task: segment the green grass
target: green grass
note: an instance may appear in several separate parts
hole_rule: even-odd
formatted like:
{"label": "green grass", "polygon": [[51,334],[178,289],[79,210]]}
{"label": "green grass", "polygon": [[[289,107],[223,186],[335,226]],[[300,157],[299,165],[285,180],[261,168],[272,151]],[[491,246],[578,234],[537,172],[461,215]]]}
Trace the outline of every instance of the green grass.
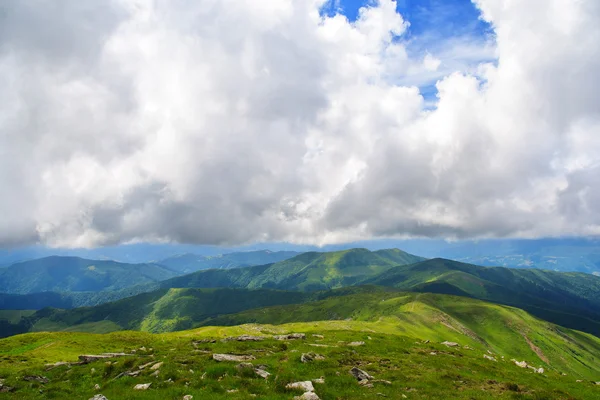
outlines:
{"label": "green grass", "polygon": [[[139,332],[120,332],[103,335],[79,333],[39,333],[22,335],[0,340],[0,376],[8,386],[16,387],[16,391],[7,395],[12,399],[87,399],[100,392],[110,399],[180,399],[188,393],[196,399],[290,399],[301,392],[285,389],[287,383],[324,377],[325,384],[313,384],[320,399],[373,399],[378,398],[407,399],[594,399],[600,394],[600,388],[587,381],[578,383],[576,375],[563,376],[559,371],[549,370],[541,375],[518,367],[497,353],[498,363],[483,359],[483,349],[447,348],[434,339],[428,343],[411,335],[391,333],[395,328],[391,320],[383,323],[358,321],[322,321],[279,325],[248,325],[232,327],[209,327],[188,331],[164,334],[150,334]],[[192,345],[192,341],[202,338],[219,338],[246,333],[268,336],[287,332],[306,332],[307,340],[282,342],[269,339],[262,342],[221,342]],[[236,363],[219,363],[211,359],[211,353],[253,354],[256,358],[254,365],[263,364],[272,375],[266,380],[236,368]],[[78,355],[105,352],[130,352],[137,349],[136,355],[113,360],[109,365],[104,361],[78,366],[62,367],[45,372],[43,364],[59,361],[75,361]],[[157,377],[149,375],[154,371],[146,370],[138,377],[115,378],[121,372],[134,369],[153,360],[164,363]],[[358,366],[378,379],[392,383],[375,382],[373,388],[361,387],[348,371],[354,366]],[[300,362],[301,353],[315,352],[325,356],[325,360],[305,364]],[[26,375],[44,375],[51,381],[46,384],[27,382],[21,378]],[[135,384],[152,382],[150,390],[140,392],[132,390]],[[354,341],[365,341],[365,346],[351,347],[345,344]],[[324,339],[312,337],[313,333],[323,335]],[[95,383],[102,388],[98,391],[93,390]],[[314,347],[309,344],[325,345],[330,347]],[[420,332],[430,339],[428,331]]]}

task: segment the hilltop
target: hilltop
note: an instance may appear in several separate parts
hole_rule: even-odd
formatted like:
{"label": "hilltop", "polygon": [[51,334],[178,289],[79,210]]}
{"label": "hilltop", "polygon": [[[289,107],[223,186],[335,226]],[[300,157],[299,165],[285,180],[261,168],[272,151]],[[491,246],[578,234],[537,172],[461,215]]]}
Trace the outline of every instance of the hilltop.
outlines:
{"label": "hilltop", "polygon": [[269,264],[285,260],[293,257],[301,253],[291,251],[277,251],[261,250],[257,251],[239,252],[223,254],[212,256],[206,256],[188,253],[172,256],[157,262],[159,264],[181,273],[189,273],[201,270],[210,269],[225,269]]}

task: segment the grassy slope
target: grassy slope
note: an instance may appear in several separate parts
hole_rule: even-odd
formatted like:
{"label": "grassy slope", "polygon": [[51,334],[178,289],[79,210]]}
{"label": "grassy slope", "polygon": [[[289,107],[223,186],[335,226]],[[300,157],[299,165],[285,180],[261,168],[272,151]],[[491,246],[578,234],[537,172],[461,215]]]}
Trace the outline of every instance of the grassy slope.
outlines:
{"label": "grassy slope", "polygon": [[87,291],[118,290],[134,285],[165,280],[178,274],[165,267],[154,264],[126,264],[113,261],[97,260],[88,260],[76,257],[62,257],[54,256],[35,260],[18,263],[4,269],[0,270],[0,292],[6,293],[25,294],[51,291],[56,292],[72,291],[74,292]]}
{"label": "grassy slope", "polygon": [[[544,374],[536,374],[516,366],[507,358],[514,353],[536,366],[544,365],[522,340],[496,351],[497,363],[483,358],[486,346],[439,323],[432,327],[424,326],[413,332],[400,331],[398,322],[373,322],[352,320],[297,323],[277,326],[267,325],[248,325],[232,327],[210,327],[189,331],[156,335],[138,332],[121,332],[104,335],[77,333],[45,333],[21,335],[0,340],[0,375],[8,386],[16,387],[16,391],[10,394],[11,399],[39,399],[90,398],[99,392],[111,399],[179,399],[188,394],[200,399],[250,399],[252,394],[265,400],[289,399],[302,393],[284,388],[287,383],[324,377],[326,383],[313,385],[322,400],[347,399],[372,399],[384,396],[391,399],[537,399],[591,399],[599,397],[600,388],[588,381],[575,382],[579,379],[597,379],[598,371],[566,371],[568,375],[564,376],[560,366],[550,366]],[[286,332],[307,332],[307,340],[282,342],[269,339],[262,342],[221,342],[202,344],[196,350],[191,341],[206,337],[219,338],[245,333],[267,335]],[[272,375],[266,380],[235,368],[236,363],[217,363],[210,358],[212,353],[252,354],[256,357],[255,365],[263,364]],[[42,365],[59,361],[76,361],[77,355],[137,350],[136,354],[108,364],[103,361],[81,366],[63,367],[45,371]],[[587,356],[591,347],[598,346],[598,339],[565,330],[573,342],[567,347]],[[347,372],[356,365],[378,378],[391,383],[375,382],[373,388],[361,387]],[[115,378],[120,373],[151,361],[162,361],[159,376],[150,376],[154,371],[145,369],[139,377]],[[305,364],[300,362],[300,354],[312,351],[324,355],[326,360]],[[50,381],[47,385],[22,381],[23,375],[45,375]],[[472,348],[446,348],[437,340],[454,339]],[[425,307],[426,303],[416,299],[412,302],[400,302],[399,307]],[[134,391],[133,386],[139,383],[153,383],[148,391]],[[357,347],[346,346],[350,341],[364,341],[365,345]],[[571,355],[567,355],[567,363],[578,363]],[[312,337],[311,333],[324,335],[324,339]],[[92,389],[96,383],[102,388],[98,391]],[[309,344],[325,345],[330,347],[313,347]],[[541,343],[546,352],[549,347]]]}
{"label": "grassy slope", "polygon": [[433,259],[416,264],[396,267],[383,273],[375,278],[367,279],[365,283],[390,286],[405,290],[463,295],[522,308],[542,318],[567,326],[600,335],[600,278],[581,273],[559,273],[551,271],[512,269],[496,267],[483,267],[442,259]]}

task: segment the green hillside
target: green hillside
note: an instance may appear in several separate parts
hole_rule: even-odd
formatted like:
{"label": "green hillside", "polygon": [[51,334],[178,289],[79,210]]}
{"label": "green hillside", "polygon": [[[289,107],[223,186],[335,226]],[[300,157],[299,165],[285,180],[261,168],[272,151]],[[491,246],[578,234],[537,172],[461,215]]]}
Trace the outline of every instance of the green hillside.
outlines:
{"label": "green hillside", "polygon": [[189,253],[177,255],[159,261],[158,264],[166,266],[171,269],[183,273],[189,273],[201,270],[210,269],[224,269],[269,264],[285,260],[294,257],[300,253],[292,251],[278,251],[260,250],[254,251],[230,253],[213,256],[203,256]]}
{"label": "green hillside", "polygon": [[103,260],[89,260],[76,257],[64,257],[54,256],[15,264],[0,270],[0,293],[26,294],[42,292],[86,292],[117,290],[138,284],[161,281],[177,275],[177,273],[163,266],[152,264],[128,264]]}
{"label": "green hillside", "polygon": [[515,269],[499,267],[483,267],[442,259],[433,259],[412,265],[402,266],[389,270],[374,278],[365,280],[365,283],[395,287],[404,290],[462,295],[522,308],[544,319],[566,326],[600,335],[600,278],[582,273],[560,273],[552,271]]}
{"label": "green hillside", "polygon": [[[600,339],[591,335],[560,327],[538,319],[519,309],[456,296],[397,292],[375,288],[348,288],[329,292],[324,299],[303,304],[262,308],[211,319],[213,323],[254,322],[248,325],[225,327],[213,326],[171,333],[118,332],[104,335],[70,332],[25,334],[0,340],[0,378],[11,399],[39,399],[90,398],[100,393],[110,399],[182,399],[186,394],[201,399],[292,399],[304,392],[285,387],[292,382],[311,381],[319,399],[449,399],[594,399],[600,394],[600,358]],[[82,364],[45,366],[59,362],[76,362],[80,354],[122,353],[129,355]],[[230,354],[247,357],[245,363],[214,360],[213,354]],[[299,340],[277,340],[273,335],[302,331],[307,336]],[[355,367],[373,376],[361,383],[349,373]],[[221,340],[243,334],[260,336],[254,341]],[[512,359],[523,361],[536,370],[518,367]],[[134,390],[134,385],[151,383],[147,390]],[[313,361],[301,362],[302,355],[313,357]],[[256,371],[268,371],[265,379]]]}

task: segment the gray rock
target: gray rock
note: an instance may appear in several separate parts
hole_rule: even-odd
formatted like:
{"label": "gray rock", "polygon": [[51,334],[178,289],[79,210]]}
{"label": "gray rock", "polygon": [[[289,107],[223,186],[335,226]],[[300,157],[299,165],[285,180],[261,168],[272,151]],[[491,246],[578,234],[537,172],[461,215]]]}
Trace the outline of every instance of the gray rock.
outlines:
{"label": "gray rock", "polygon": [[104,395],[100,394],[96,394],[96,395],[89,399],[90,400],[108,400]]}
{"label": "gray rock", "polygon": [[459,345],[458,343],[454,342],[445,341],[440,344],[442,344],[447,346],[448,347],[458,347]]}
{"label": "gray rock", "polygon": [[314,387],[311,381],[304,381],[300,382],[296,382],[285,385],[287,389],[298,389],[302,390],[306,392],[314,392]]}
{"label": "gray rock", "polygon": [[183,398],[183,400],[192,400],[193,398],[193,396],[191,395],[185,395]]}
{"label": "gray rock", "polygon": [[306,339],[306,335],[303,333],[290,333],[292,334],[280,335],[276,335],[272,337],[276,340],[291,340]]}
{"label": "gray rock", "polygon": [[48,383],[50,381],[45,376],[41,376],[33,375],[31,376],[27,376],[23,377],[23,380],[33,382],[38,382],[44,384]]}
{"label": "gray rock", "polygon": [[221,354],[213,354],[212,357],[215,361],[224,361],[241,362],[255,360],[255,357],[251,355],[243,355]]}
{"label": "gray rock", "polygon": [[314,352],[311,352],[307,353],[303,353],[301,356],[301,362],[305,363],[314,361],[318,361],[325,360],[325,357],[319,354],[313,353]]}
{"label": "gray rock", "polygon": [[230,341],[238,341],[242,342],[249,341],[263,341],[264,337],[259,336],[245,335],[240,335],[242,336],[232,337],[228,337],[222,340],[225,342]]}
{"label": "gray rock", "polygon": [[346,345],[350,346],[361,346],[365,345],[365,342],[363,341],[353,341],[355,342],[351,342]]}
{"label": "gray rock", "polygon": [[144,384],[138,384],[134,386],[134,390],[146,390],[150,387],[152,383],[146,383]]}
{"label": "gray rock", "polygon": [[257,368],[253,370],[257,375],[265,379],[267,379],[271,374],[265,370],[263,369]]}
{"label": "gray rock", "polygon": [[356,367],[354,367],[350,370],[350,374],[354,376],[358,381],[369,380],[373,379],[373,376],[370,375],[366,372]]}
{"label": "gray rock", "polygon": [[312,392],[305,392],[303,395],[294,397],[294,400],[320,400],[320,399],[316,393]]}

